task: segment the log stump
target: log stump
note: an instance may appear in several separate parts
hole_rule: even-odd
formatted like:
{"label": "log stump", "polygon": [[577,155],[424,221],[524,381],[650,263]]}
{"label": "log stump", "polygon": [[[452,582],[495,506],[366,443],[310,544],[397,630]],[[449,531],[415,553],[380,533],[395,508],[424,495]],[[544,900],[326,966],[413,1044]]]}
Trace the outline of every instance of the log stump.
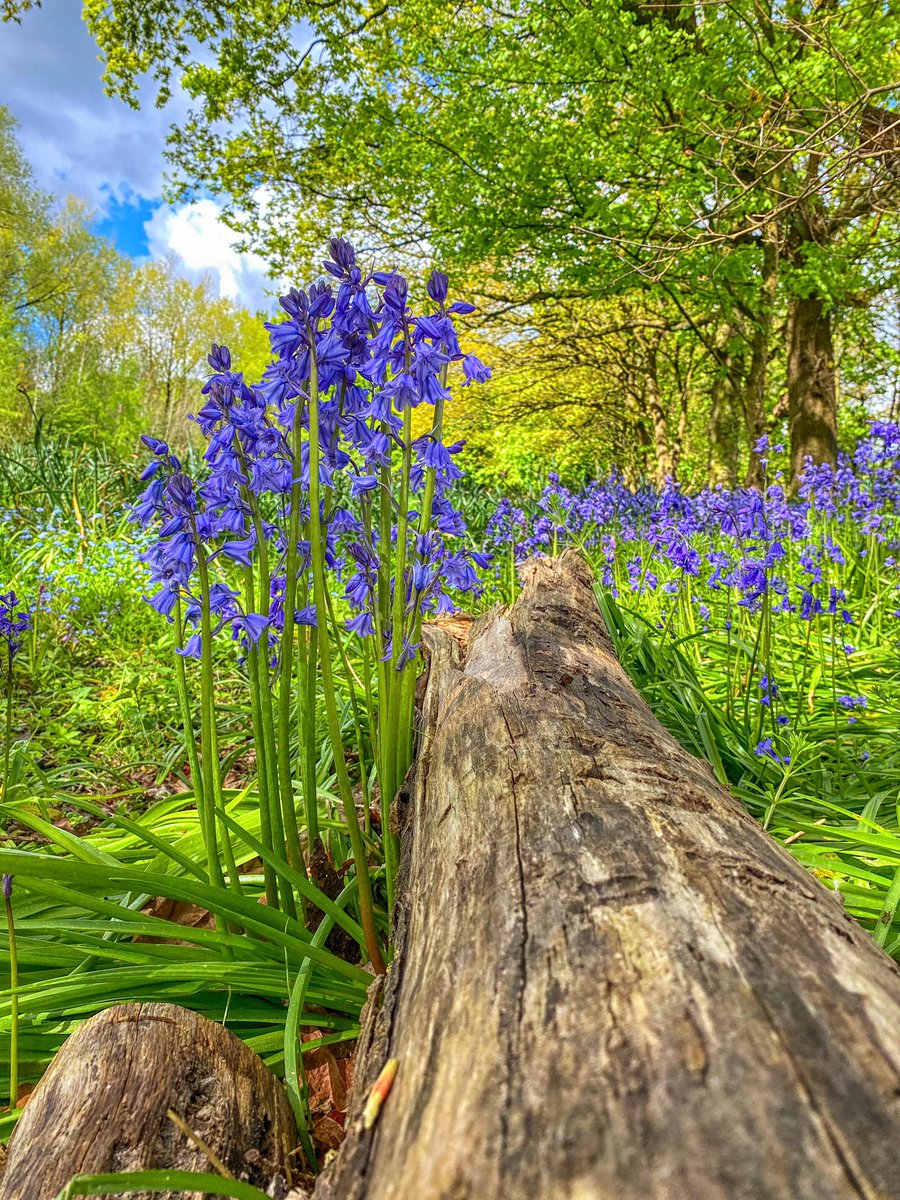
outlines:
{"label": "log stump", "polygon": [[[129,1004],[113,1007],[86,1021],[66,1042],[30,1098],[12,1138],[8,1162],[0,1184],[0,1200],[52,1200],[74,1175],[166,1167],[216,1173],[206,1153],[183,1131],[186,1126],[216,1155],[233,1176],[266,1188],[279,1178],[287,1180],[289,1155],[296,1142],[296,1126],[282,1086],[256,1054],[222,1026],[179,1006],[161,1003]],[[180,1120],[181,1126],[168,1116],[170,1109]]]}
{"label": "log stump", "polygon": [[[900,1197],[900,977],[896,967],[818,881],[800,867],[658,723],[617,662],[596,605],[590,573],[572,554],[526,564],[522,597],[508,610],[491,612],[472,629],[467,648],[438,628],[427,633],[431,656],[418,767],[409,790],[395,928],[396,959],[372,998],[356,1067],[359,1083],[347,1141],[316,1190],[316,1200],[890,1200]],[[366,1090],[389,1058],[400,1059],[396,1081],[373,1129],[365,1130],[359,1115]]]}

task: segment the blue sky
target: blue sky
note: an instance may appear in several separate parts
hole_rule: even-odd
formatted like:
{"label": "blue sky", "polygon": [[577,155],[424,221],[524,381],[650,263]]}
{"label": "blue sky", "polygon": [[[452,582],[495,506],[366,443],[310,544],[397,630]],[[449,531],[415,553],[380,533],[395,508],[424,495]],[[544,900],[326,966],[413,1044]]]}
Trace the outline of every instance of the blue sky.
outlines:
{"label": "blue sky", "polygon": [[105,211],[96,221],[94,227],[96,231],[111,241],[120,252],[136,258],[148,256],[150,252],[147,225],[153,217],[157,204],[152,200],[135,195],[131,195],[124,200],[114,197],[110,198]]}
{"label": "blue sky", "polygon": [[233,236],[218,220],[219,207],[211,197],[203,197],[194,205],[169,206],[162,203],[165,137],[168,126],[185,118],[187,99],[177,94],[164,111],[155,108],[151,89],[144,91],[139,111],[106,96],[101,83],[102,70],[95,45],[81,22],[79,0],[43,0],[42,8],[25,13],[20,24],[0,24],[0,104],[5,105],[19,123],[18,137],[40,187],[61,199],[70,193],[83,199],[95,215],[95,228],[125,253],[139,260],[175,254],[188,277],[211,272],[221,293],[250,308],[272,307],[264,292],[271,285],[265,276],[265,264],[254,255],[238,255],[231,246]]}

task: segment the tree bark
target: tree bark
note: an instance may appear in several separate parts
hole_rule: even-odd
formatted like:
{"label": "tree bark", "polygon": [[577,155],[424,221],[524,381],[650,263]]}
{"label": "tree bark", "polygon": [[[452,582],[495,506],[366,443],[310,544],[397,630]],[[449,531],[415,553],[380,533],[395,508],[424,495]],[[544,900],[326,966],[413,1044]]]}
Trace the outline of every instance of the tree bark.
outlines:
{"label": "tree bark", "polygon": [[748,487],[762,488],[764,476],[761,458],[754,448],[765,431],[765,403],[771,332],[778,282],[779,254],[773,231],[767,228],[764,236],[762,274],[759,293],[758,310],[751,343],[751,359],[744,399],[745,425],[749,451],[749,462],[746,483]]}
{"label": "tree bark", "polygon": [[648,410],[653,427],[654,446],[656,459],[656,479],[658,486],[662,487],[668,478],[675,477],[675,467],[669,434],[667,414],[660,388],[658,374],[658,340],[648,343],[646,350],[646,390]]}
{"label": "tree bark", "polygon": [[[494,610],[471,629],[467,648],[440,628],[427,632],[432,661],[422,711],[421,749],[416,774],[398,803],[404,851],[394,923],[396,956],[386,978],[375,984],[355,1065],[358,1084],[345,1145],[315,1191],[315,1200],[887,1200],[900,1196],[900,976],[895,966],[817,880],[798,866],[657,722],[617,663],[597,609],[588,570],[578,558],[569,555],[527,563],[523,595],[510,610]],[[359,1116],[366,1089],[391,1057],[400,1060],[396,1080],[373,1129],[365,1131]]]}
{"label": "tree bark", "polygon": [[[257,1055],[223,1027],[191,1011],[170,1004],[152,1003],[115,1006],[86,1021],[66,1042],[31,1097],[12,1138],[8,1162],[0,1184],[0,1200],[52,1200],[74,1175],[167,1167],[216,1173],[204,1151],[167,1115],[170,1109],[213,1152],[233,1175],[265,1189],[279,1176],[287,1180],[289,1154],[297,1142],[296,1127],[283,1088]],[[184,1200],[185,1193],[164,1193]],[[132,1193],[136,1200],[149,1194]]]}
{"label": "tree bark", "polygon": [[740,387],[735,378],[739,373],[730,345],[739,330],[733,322],[725,321],[717,328],[714,346],[715,375],[712,384],[710,401],[708,478],[710,485],[722,484],[732,486],[736,483],[739,452],[733,411],[736,391]]}
{"label": "tree bark", "polygon": [[835,464],[837,456],[837,428],[836,373],[830,309],[821,297],[814,295],[809,297],[792,299],[789,310],[787,363],[791,462],[792,475],[795,485],[803,469],[806,458],[810,457],[814,462]]}

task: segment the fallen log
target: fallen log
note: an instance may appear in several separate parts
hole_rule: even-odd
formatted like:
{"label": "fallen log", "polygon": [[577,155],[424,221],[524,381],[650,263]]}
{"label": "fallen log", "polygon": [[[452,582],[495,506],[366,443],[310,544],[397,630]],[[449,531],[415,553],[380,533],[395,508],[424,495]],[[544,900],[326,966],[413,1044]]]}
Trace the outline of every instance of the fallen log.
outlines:
{"label": "fallen log", "polygon": [[[53,1200],[75,1175],[162,1168],[217,1173],[208,1151],[234,1176],[264,1188],[288,1177],[288,1157],[296,1142],[296,1127],[283,1088],[259,1057],[221,1025],[173,1004],[127,1004],[108,1009],[82,1024],[63,1046],[32,1095],[10,1143],[9,1157],[0,1185],[0,1200]],[[136,1200],[146,1193],[132,1193]]]}
{"label": "fallen log", "polygon": [[[509,611],[494,611],[472,628],[468,648],[438,628],[428,633],[431,663],[422,716],[421,752],[408,800],[394,931],[397,957],[370,1003],[355,1070],[359,1082],[347,1141],[316,1189],[315,1200],[887,1200],[900,1196],[900,980],[896,967],[818,881],[800,868],[657,722],[618,664],[596,606],[588,568],[572,555],[527,564],[522,596]],[[396,1080],[373,1129],[365,1130],[360,1114],[367,1088],[389,1058],[400,1060]]]}

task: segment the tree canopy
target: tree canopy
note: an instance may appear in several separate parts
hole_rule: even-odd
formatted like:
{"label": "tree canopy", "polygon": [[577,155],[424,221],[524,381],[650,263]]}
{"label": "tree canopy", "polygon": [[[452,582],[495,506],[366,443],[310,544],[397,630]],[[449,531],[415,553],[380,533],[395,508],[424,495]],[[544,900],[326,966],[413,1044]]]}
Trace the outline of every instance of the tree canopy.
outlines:
{"label": "tree canopy", "polygon": [[196,392],[212,341],[230,341],[251,372],[260,375],[268,359],[268,340],[254,315],[217,296],[211,277],[187,280],[173,261],[135,263],[94,232],[91,213],[75,198],[56,206],[38,189],[16,139],[14,120],[0,107],[0,366],[4,383],[0,398],[0,432],[15,436],[29,433],[37,421],[76,437],[125,451],[135,446],[139,433],[153,423],[162,434],[177,427],[186,412],[196,407]]}
{"label": "tree canopy", "polygon": [[[186,198],[206,187],[223,200],[226,220],[280,272],[309,271],[326,236],[343,231],[372,253],[390,251],[399,263],[432,259],[466,272],[495,318],[517,310],[555,322],[559,304],[610,304],[599,327],[616,326],[619,306],[665,326],[662,339],[691,337],[705,362],[704,421],[732,441],[714,448],[710,461],[744,459],[752,481],[759,467],[752,448],[775,420],[788,418],[795,471],[806,455],[833,461],[837,449],[839,384],[834,331],[859,308],[873,309],[897,287],[896,249],[900,187],[900,11],[887,0],[739,0],[718,4],[671,0],[491,0],[315,3],[311,0],[85,0],[85,20],[100,46],[108,89],[136,105],[138,81],[152,75],[162,104],[178,86],[193,99],[192,119],[171,131],[172,195]],[[650,419],[658,470],[672,468],[671,428],[679,425],[682,394],[665,392],[663,419]]]}

